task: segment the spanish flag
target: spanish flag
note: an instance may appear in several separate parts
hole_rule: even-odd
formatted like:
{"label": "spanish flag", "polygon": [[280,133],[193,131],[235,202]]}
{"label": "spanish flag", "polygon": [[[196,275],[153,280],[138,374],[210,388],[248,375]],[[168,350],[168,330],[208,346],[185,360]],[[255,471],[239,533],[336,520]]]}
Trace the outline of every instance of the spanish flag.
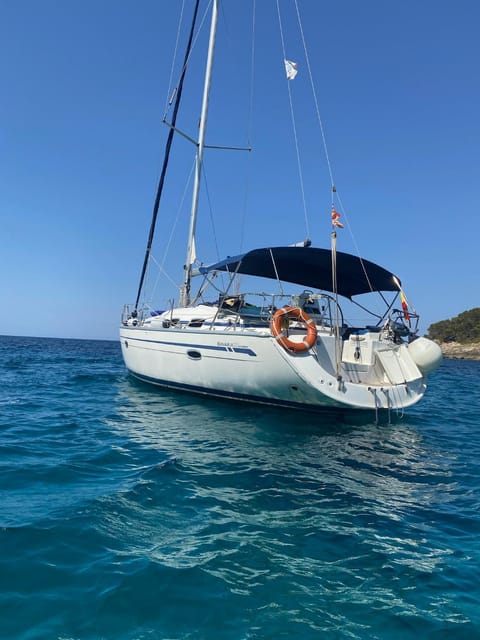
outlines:
{"label": "spanish flag", "polygon": [[405,320],[407,320],[410,326],[411,320],[408,310],[408,303],[402,290],[400,290],[400,298],[401,304],[403,311]]}
{"label": "spanish flag", "polygon": [[332,211],[331,215],[332,225],[333,227],[344,228],[344,224],[340,222],[340,215],[332,206]]}

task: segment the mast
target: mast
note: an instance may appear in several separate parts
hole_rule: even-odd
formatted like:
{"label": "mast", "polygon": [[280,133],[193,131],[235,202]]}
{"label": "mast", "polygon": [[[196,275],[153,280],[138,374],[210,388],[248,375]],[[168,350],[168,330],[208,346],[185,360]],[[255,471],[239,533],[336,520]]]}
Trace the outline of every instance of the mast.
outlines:
{"label": "mast", "polygon": [[172,121],[166,144],[163,163],[158,185],[153,211],[151,224],[148,238],[147,245],[134,308],[136,314],[137,311],[152,247],[155,230],[165,178],[168,165],[178,111],[180,105],[184,81],[187,68],[187,64],[190,57],[194,32],[199,6],[199,0],[197,0],[195,5],[193,17],[182,69],[178,86],[175,95],[175,100]]}
{"label": "mast", "polygon": [[211,80],[216,33],[218,14],[218,4],[219,0],[213,0],[211,23],[206,67],[204,83],[204,88],[200,121],[195,167],[194,186],[193,191],[186,259],[184,270],[184,283],[180,292],[180,306],[184,307],[189,305],[191,301],[190,294],[192,265],[195,259],[195,235],[197,216],[204,147],[208,110],[209,95]]}

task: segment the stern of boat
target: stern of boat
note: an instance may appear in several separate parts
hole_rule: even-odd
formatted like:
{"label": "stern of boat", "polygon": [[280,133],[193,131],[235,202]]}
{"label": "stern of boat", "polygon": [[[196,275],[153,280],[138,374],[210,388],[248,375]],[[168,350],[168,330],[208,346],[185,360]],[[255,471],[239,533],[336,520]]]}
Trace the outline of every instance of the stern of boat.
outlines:
{"label": "stern of boat", "polygon": [[280,345],[276,346],[282,351],[283,356],[296,371],[301,379],[322,394],[342,406],[350,408],[400,410],[413,405],[421,399],[426,391],[427,374],[439,366],[442,356],[440,348],[433,342],[424,338],[418,338],[410,343],[401,342],[397,343],[382,331],[375,329],[347,329],[342,336],[336,337],[332,332],[318,331],[316,344],[306,353],[296,354],[285,349]]}

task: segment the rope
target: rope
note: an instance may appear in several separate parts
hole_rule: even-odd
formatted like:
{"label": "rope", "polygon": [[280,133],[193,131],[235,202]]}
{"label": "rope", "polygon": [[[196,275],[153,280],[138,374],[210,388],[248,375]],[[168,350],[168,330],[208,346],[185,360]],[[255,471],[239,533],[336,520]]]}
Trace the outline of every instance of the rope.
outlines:
{"label": "rope", "polygon": [[[294,137],[299,177],[302,200],[303,205],[305,222],[307,237],[310,237],[310,232],[307,211],[305,194],[302,168],[301,164],[297,132],[291,91],[290,86],[291,81],[286,78],[289,98],[291,118]],[[279,0],[277,0],[276,5],[277,5],[277,9],[282,46],[283,56],[284,60],[286,60],[286,54],[284,38],[279,4]]]}
{"label": "rope", "polygon": [[379,424],[378,415],[378,407],[377,392],[375,388],[369,388],[369,389],[372,394],[374,398],[375,408],[375,425],[377,425]]}

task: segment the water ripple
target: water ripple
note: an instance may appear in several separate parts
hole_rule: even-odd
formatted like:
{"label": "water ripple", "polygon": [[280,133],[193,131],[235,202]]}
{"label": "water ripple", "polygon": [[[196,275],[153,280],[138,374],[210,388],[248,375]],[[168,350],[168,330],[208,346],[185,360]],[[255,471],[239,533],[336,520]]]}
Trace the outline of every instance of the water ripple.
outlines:
{"label": "water ripple", "polygon": [[[0,637],[24,640],[59,638],[80,640],[205,639],[327,638],[334,639],[480,638],[480,593],[478,582],[480,517],[477,461],[480,451],[477,363],[447,363],[440,369],[425,402],[395,424],[378,426],[368,421],[299,416],[152,391],[124,377],[117,344],[45,340],[43,345],[22,338],[15,351],[9,343],[6,381],[0,393],[2,416],[0,478],[3,504],[0,514]],[[35,385],[21,385],[25,368]],[[474,389],[466,403],[457,391]]]}

